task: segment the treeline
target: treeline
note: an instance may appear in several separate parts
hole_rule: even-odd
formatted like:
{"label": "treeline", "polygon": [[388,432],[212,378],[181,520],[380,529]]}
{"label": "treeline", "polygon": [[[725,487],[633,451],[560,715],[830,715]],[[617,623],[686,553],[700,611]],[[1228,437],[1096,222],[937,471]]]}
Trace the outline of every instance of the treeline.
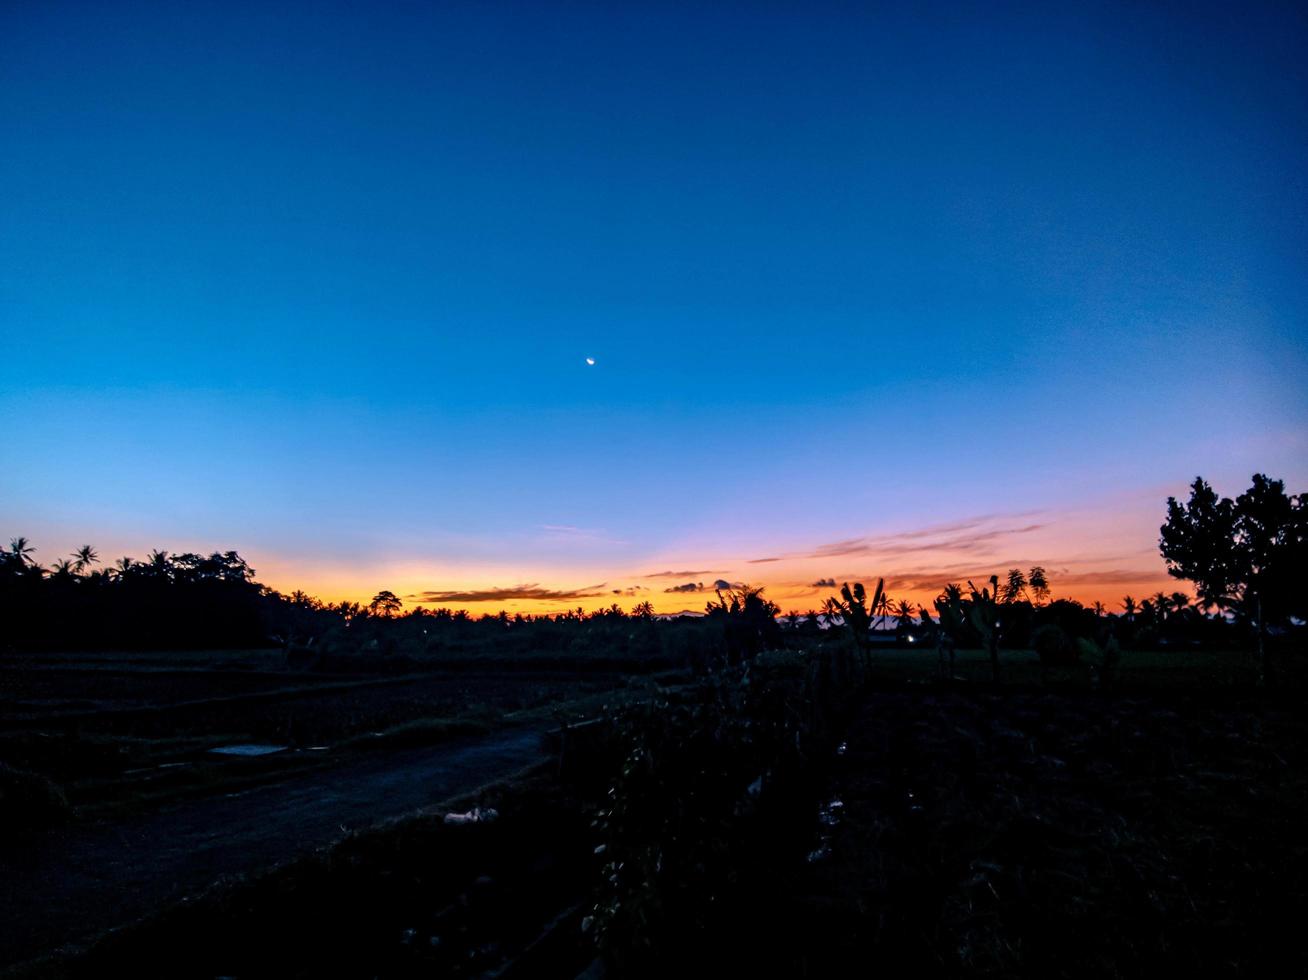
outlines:
{"label": "treeline", "polygon": [[18,537],[0,556],[0,619],[5,647],[29,650],[159,648],[209,648],[257,646],[265,642],[266,590],[253,580],[254,571],[236,552],[172,555],[156,550],[143,562],[124,557],[109,568],[96,568],[100,561],[94,548],[86,546],[47,569],[36,562],[30,542]]}
{"label": "treeline", "polygon": [[415,608],[403,612],[401,600],[390,591],[379,592],[370,603],[325,603],[300,591],[286,595],[256,582],[254,569],[234,551],[201,555],[153,551],[145,561],[124,558],[104,568],[94,547],[86,546],[47,569],[36,561],[33,545],[25,538],[16,538],[0,555],[0,646],[12,650],[132,649],[202,649],[282,647],[291,665],[325,669],[400,669],[421,657],[586,661],[595,664],[706,667],[715,663],[736,664],[780,642],[776,606],[762,598],[762,589],[739,588],[720,594],[703,617],[659,618],[647,601],[628,612],[616,605],[589,613],[580,608],[553,615],[490,613],[476,617],[465,610]]}
{"label": "treeline", "polygon": [[1138,600],[1126,595],[1116,610],[1055,597],[1045,568],[1011,569],[980,584],[948,583],[929,608],[887,596],[881,583],[869,595],[862,585],[845,586],[819,609],[783,614],[759,589],[741,586],[719,591],[701,616],[663,620],[646,601],[627,612],[617,605],[589,613],[579,609],[554,615],[469,614],[465,610],[405,608],[394,592],[381,591],[368,603],[324,603],[300,591],[285,595],[258,583],[250,566],[234,551],[205,555],[152,552],[144,562],[126,558],[103,568],[95,549],[87,545],[45,569],[24,537],[0,553],[0,620],[4,647],[22,649],[245,648],[281,644],[292,662],[326,667],[352,658],[417,656],[584,657],[701,666],[714,662],[733,664],[793,642],[832,643],[829,626],[844,626],[864,653],[877,642],[928,643],[950,650],[964,648],[1033,648],[1052,661],[1074,659],[1081,640],[1147,649],[1256,644],[1265,653],[1268,640],[1301,627],[1308,614],[1308,495],[1287,495],[1281,482],[1258,474],[1249,490],[1234,500],[1219,497],[1202,479],[1196,479],[1187,505],[1169,497],[1166,522],[1160,529],[1160,551],[1172,576],[1194,582],[1196,599],[1179,590]]}

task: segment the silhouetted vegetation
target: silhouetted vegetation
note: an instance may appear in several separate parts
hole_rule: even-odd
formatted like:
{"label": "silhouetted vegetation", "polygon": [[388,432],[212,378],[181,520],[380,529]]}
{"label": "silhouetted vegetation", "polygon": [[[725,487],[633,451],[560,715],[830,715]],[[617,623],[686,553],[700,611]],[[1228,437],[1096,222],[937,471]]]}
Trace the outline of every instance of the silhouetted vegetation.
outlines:
{"label": "silhouetted vegetation", "polygon": [[1195,478],[1188,505],[1169,497],[1167,522],[1160,528],[1160,548],[1170,574],[1194,582],[1202,605],[1229,613],[1253,627],[1257,637],[1260,666],[1265,680],[1271,678],[1272,664],[1266,642],[1269,626],[1283,627],[1295,619],[1301,622],[1308,618],[1308,494],[1286,495],[1283,482],[1255,473],[1250,489],[1233,500],[1219,496],[1202,478]]}
{"label": "silhouetted vegetation", "polygon": [[[44,570],[26,539],[16,539],[0,563],[9,647],[34,651],[9,663],[60,663],[54,648],[176,646],[149,661],[160,677],[115,679],[75,658],[56,682],[38,670],[13,672],[24,711],[0,737],[0,798],[10,832],[48,825],[152,772],[189,760],[158,797],[231,785],[231,770],[195,765],[196,747],[235,732],[305,750],[240,778],[285,778],[321,750],[345,759],[556,717],[559,758],[526,781],[477,794],[501,819],[454,827],[423,817],[348,839],[334,850],[218,892],[102,942],[69,968],[73,975],[109,974],[128,967],[169,975],[329,972],[351,975],[579,974],[595,958],[614,976],[726,973],[830,975],[853,963],[930,976],[1131,975],[1176,968],[1251,976],[1305,964],[1292,927],[1308,910],[1308,856],[1296,827],[1308,798],[1304,720],[1304,498],[1259,475],[1248,493],[1229,501],[1197,479],[1188,505],[1170,499],[1159,546],[1172,575],[1195,582],[1195,591],[1124,597],[1114,610],[1057,596],[1058,580],[1040,565],[944,585],[929,608],[889,596],[885,581],[844,583],[816,610],[785,614],[758,587],[722,587],[700,617],[659,618],[650,604],[535,616],[410,607],[386,589],[362,606],[261,587],[238,554],[152,556],[102,571],[90,546]],[[197,679],[156,670],[214,635],[235,646],[276,644],[261,673]],[[161,703],[104,707],[116,682],[145,702],[152,683],[171,692]],[[1276,650],[1283,651],[1276,688],[1258,690]]]}

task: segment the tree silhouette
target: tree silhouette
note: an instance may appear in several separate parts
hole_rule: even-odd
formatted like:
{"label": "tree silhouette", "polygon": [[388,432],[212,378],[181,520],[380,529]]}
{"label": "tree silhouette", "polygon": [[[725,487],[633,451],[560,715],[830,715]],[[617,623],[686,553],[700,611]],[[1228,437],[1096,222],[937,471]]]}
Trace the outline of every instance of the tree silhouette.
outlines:
{"label": "tree silhouette", "polygon": [[16,559],[18,563],[23,565],[30,564],[34,564],[34,559],[31,557],[36,550],[29,542],[27,538],[19,536],[11,540],[10,549],[10,554]]}
{"label": "tree silhouette", "polygon": [[[948,670],[947,679],[952,680],[954,672],[955,654],[968,617],[960,585],[950,582],[933,602],[939,618],[939,625],[936,634],[938,656],[943,670],[946,653],[948,656]],[[928,618],[925,610],[923,610],[924,619]]]}
{"label": "tree silhouette", "polygon": [[402,601],[391,590],[382,590],[373,597],[368,607],[369,613],[389,618],[398,613],[402,606]]}
{"label": "tree silhouette", "polygon": [[1025,597],[1025,592],[1029,581],[1020,568],[1013,568],[1008,571],[1006,581],[997,588],[997,598],[1004,603],[1009,604],[1016,602]]}
{"label": "tree silhouette", "polygon": [[895,606],[894,613],[896,617],[898,627],[902,629],[906,629],[912,625],[915,614],[915,608],[912,603],[907,600],[900,600]]}
{"label": "tree silhouette", "polygon": [[873,601],[873,609],[880,617],[880,629],[884,630],[886,619],[893,613],[893,601],[888,594],[884,592],[883,587],[884,579],[879,579],[877,591]]}
{"label": "tree silhouette", "polygon": [[88,545],[83,545],[73,553],[74,564],[75,570],[79,573],[83,572],[92,565],[98,563],[99,559],[98,554],[92,546]]}
{"label": "tree silhouette", "polygon": [[855,583],[852,589],[847,582],[840,588],[840,598],[831,597],[826,601],[825,610],[829,620],[838,618],[849,628],[865,668],[870,665],[869,632],[873,615],[885,600],[884,579],[879,579],[870,604],[866,590],[862,583]]}
{"label": "tree silhouette", "polygon": [[1308,598],[1303,587],[1308,578],[1308,494],[1286,495],[1283,482],[1255,473],[1250,489],[1234,500],[1220,496],[1200,477],[1195,478],[1187,505],[1168,497],[1166,522],[1160,527],[1160,551],[1172,576],[1193,581],[1201,604],[1234,611],[1256,626],[1259,669],[1263,682],[1270,681],[1271,665],[1265,641],[1268,623],[1308,616]]}
{"label": "tree silhouette", "polygon": [[1041,566],[1034,566],[1029,570],[1028,583],[1032,591],[1034,603],[1037,607],[1044,605],[1048,600],[1051,592],[1045,569]]}
{"label": "tree silhouette", "polygon": [[979,589],[969,580],[971,603],[971,620],[987,645],[992,669],[992,681],[997,685],[1000,681],[1000,670],[998,652],[999,630],[1001,623],[999,617],[999,598],[1000,588],[997,575],[992,575],[989,580],[990,587]]}

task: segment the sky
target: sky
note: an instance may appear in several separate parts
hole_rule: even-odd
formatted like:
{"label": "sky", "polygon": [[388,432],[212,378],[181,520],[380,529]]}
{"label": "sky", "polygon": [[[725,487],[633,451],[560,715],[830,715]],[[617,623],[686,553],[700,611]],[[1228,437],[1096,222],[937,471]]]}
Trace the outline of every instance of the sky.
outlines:
{"label": "sky", "polygon": [[1174,588],[1156,549],[1165,502],[1200,475],[1233,496],[1261,471],[1308,490],[1308,8],[1296,4],[247,3],[7,3],[0,20],[0,533],[30,537],[45,564],[89,541],[105,556],[238,549],[270,586],[359,601],[386,587],[414,603],[533,612],[651,600],[659,611],[700,610],[717,582],[762,585],[786,610],[816,607],[836,582],[885,578],[892,595],[922,601],[949,581],[1043,564],[1056,595],[1093,601]]}

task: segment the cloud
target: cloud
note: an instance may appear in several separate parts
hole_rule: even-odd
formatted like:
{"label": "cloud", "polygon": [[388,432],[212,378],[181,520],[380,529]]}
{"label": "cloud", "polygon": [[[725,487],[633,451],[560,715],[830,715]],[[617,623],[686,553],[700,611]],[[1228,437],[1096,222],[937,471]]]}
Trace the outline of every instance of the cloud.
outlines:
{"label": "cloud", "polygon": [[491,602],[501,602],[513,600],[556,601],[570,601],[603,596],[605,583],[573,590],[556,590],[545,588],[533,582],[506,588],[493,587],[479,590],[449,591],[431,590],[418,593],[413,597],[423,603],[449,604]]}
{"label": "cloud", "polygon": [[718,579],[708,586],[701,582],[691,582],[666,588],[664,593],[688,593],[725,590],[743,588],[743,584],[730,582],[724,579]]}
{"label": "cloud", "polygon": [[635,585],[622,589],[614,589],[610,591],[613,595],[630,597],[635,596],[640,593],[649,591],[645,586]]}
{"label": "cloud", "polygon": [[627,543],[610,536],[606,531],[599,529],[586,528],[565,524],[547,524],[539,526],[546,538],[555,541],[569,541],[579,543],[591,542],[605,544],[623,544]]}
{"label": "cloud", "polygon": [[948,525],[949,532],[937,540],[925,541],[920,539],[942,534],[937,528],[886,536],[848,539],[818,546],[802,557],[813,558],[827,558],[874,554],[892,556],[943,551],[958,552],[987,552],[997,543],[1011,536],[1031,533],[1049,525],[1042,522],[977,531],[981,521]]}
{"label": "cloud", "polygon": [[812,588],[836,588],[836,582],[834,578],[822,578],[810,584]]}
{"label": "cloud", "polygon": [[749,564],[756,564],[776,562],[783,560],[781,557],[767,557],[763,558],[747,560]]}
{"label": "cloud", "polygon": [[715,570],[691,570],[687,571],[665,571],[647,574],[641,577],[648,579],[659,578],[688,578],[697,576],[715,574]]}

